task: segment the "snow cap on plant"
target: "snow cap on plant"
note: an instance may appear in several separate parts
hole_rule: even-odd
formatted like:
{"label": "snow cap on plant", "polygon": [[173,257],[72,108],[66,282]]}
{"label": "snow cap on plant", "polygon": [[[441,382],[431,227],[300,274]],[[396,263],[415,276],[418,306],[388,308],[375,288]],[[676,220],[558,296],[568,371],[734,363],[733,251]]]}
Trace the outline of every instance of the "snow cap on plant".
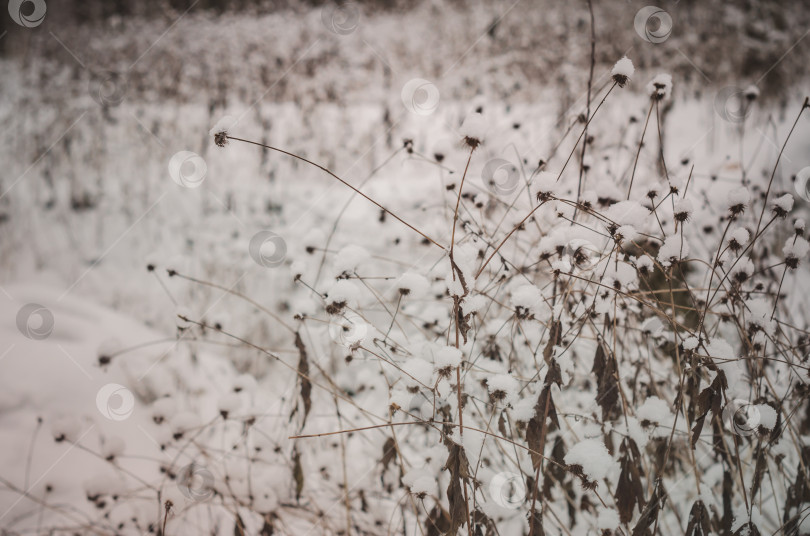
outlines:
{"label": "snow cap on plant", "polygon": [[729,211],[731,212],[732,216],[736,216],[744,212],[746,206],[750,200],[750,193],[746,187],[739,187],[733,189],[728,192],[727,205]]}
{"label": "snow cap on plant", "polygon": [[797,268],[800,260],[801,259],[807,256],[808,252],[810,252],[810,243],[802,237],[797,236],[788,239],[783,249],[783,252],[785,256],[785,263],[788,268],[793,269]]}
{"label": "snow cap on plant", "polygon": [[482,114],[478,112],[475,112],[468,115],[464,120],[461,126],[460,131],[463,137],[464,144],[472,149],[477,148],[480,144],[484,142],[487,128],[486,122]]}
{"label": "snow cap on plant", "polygon": [[451,346],[445,346],[435,352],[434,359],[434,366],[440,376],[448,376],[451,370],[461,365],[463,355],[460,349]]}
{"label": "snow cap on plant", "polygon": [[785,194],[775,199],[772,203],[772,210],[775,215],[780,218],[784,219],[791,210],[792,210],[794,201],[792,194]]}
{"label": "snow cap on plant", "polygon": [[615,64],[611,72],[612,78],[620,87],[624,87],[633,75],[634,73],[634,67],[631,60],[625,56]]}
{"label": "snow cap on plant", "polygon": [[667,99],[671,96],[672,86],[672,78],[670,74],[662,73],[655,76],[651,82],[647,85],[647,90],[652,99],[660,101]]}
{"label": "snow cap on plant", "polygon": [[681,236],[675,235],[670,235],[664,242],[660,248],[658,254],[658,260],[663,266],[668,267],[672,264],[676,263],[684,257],[688,256],[689,250],[688,243],[682,240]]}
{"label": "snow cap on plant", "polygon": [[535,180],[535,184],[538,189],[537,198],[538,202],[544,202],[548,201],[553,197],[557,183],[556,177],[551,173],[544,171],[540,172]]}
{"label": "snow cap on plant", "polygon": [[804,235],[805,227],[805,220],[801,218],[799,218],[795,220],[794,225],[794,233],[798,236],[802,236]]}
{"label": "snow cap on plant", "polygon": [[651,258],[647,255],[643,255],[638,257],[636,261],[636,268],[640,275],[646,276],[650,274],[654,268],[654,264]]}
{"label": "snow cap on plant", "polygon": [[747,244],[750,237],[749,233],[744,227],[738,227],[731,231],[728,244],[729,249],[735,252],[739,251],[746,244]]}
{"label": "snow cap on plant", "polygon": [[224,147],[228,142],[228,132],[236,123],[236,118],[227,114],[219,120],[209,132],[214,138],[215,144],[220,147]]}
{"label": "snow cap on plant", "polygon": [[517,398],[520,388],[519,382],[511,376],[507,374],[499,374],[487,379],[487,387],[491,401],[495,403],[501,403],[505,405],[510,404]]}
{"label": "snow cap on plant", "polygon": [[691,217],[693,210],[692,204],[690,200],[686,199],[682,199],[675,203],[674,210],[674,219],[678,222],[682,223],[687,221]]}

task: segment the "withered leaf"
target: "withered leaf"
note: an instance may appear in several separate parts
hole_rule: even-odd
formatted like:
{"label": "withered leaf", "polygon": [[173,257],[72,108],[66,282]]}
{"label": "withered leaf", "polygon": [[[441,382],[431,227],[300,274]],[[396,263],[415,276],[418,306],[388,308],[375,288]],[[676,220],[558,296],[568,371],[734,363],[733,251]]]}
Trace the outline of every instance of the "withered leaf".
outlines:
{"label": "withered leaf", "polygon": [[695,501],[692,507],[686,529],[686,536],[709,536],[710,532],[710,525],[708,512],[703,502],[699,499]]}
{"label": "withered leaf", "polygon": [[545,536],[542,520],[542,513],[539,509],[534,509],[529,516],[530,536]]}
{"label": "withered leaf", "polygon": [[559,345],[561,337],[562,328],[560,320],[554,320],[549,330],[549,339],[543,351],[543,357],[547,364],[550,364],[553,353],[554,346]]}
{"label": "withered leaf", "polygon": [[801,459],[797,467],[797,475],[793,484],[789,487],[784,506],[783,520],[784,526],[784,534],[798,534],[798,530],[801,518],[798,514],[801,509],[801,505],[805,502],[810,502],[810,478],[805,469],[810,461],[810,447],[806,446],[802,448]]}
{"label": "withered leaf", "polygon": [[244,522],[239,514],[237,512],[234,523],[234,528],[233,532],[234,536],[245,536],[246,533],[245,530]]}
{"label": "withered leaf", "polygon": [[448,513],[437,503],[429,514],[425,524],[426,530],[425,532],[426,536],[441,536],[447,534],[450,528],[450,518]]}
{"label": "withered leaf", "polygon": [[299,379],[301,383],[300,392],[304,407],[304,416],[301,426],[302,430],[311,408],[311,397],[312,385],[308,378],[309,374],[309,368],[306,348],[300,336],[300,333],[296,332],[295,337],[295,345],[299,352],[299,358],[298,371]]}
{"label": "withered leaf", "polygon": [[[745,523],[741,526],[734,532],[733,536],[761,536],[759,529],[754,523],[749,521]],[[785,534],[791,534],[793,533],[785,532]]]}
{"label": "withered leaf", "polygon": [[396,460],[397,455],[396,444],[393,438],[388,438],[383,446],[383,452],[381,462],[383,466],[383,470],[386,470],[391,463]]}
{"label": "withered leaf", "polygon": [[592,368],[592,372],[596,375],[597,381],[597,395],[596,400],[602,411],[602,420],[606,422],[618,416],[619,406],[619,385],[617,379],[617,366],[615,358],[606,352],[602,343],[598,344]]}
{"label": "withered leaf", "polygon": [[449,504],[450,526],[449,534],[455,534],[461,526],[467,522],[467,506],[464,495],[464,487],[471,475],[468,461],[463,447],[451,442],[448,446],[449,455],[444,468],[450,472],[450,482],[447,489],[447,496]]}
{"label": "withered leaf", "polygon": [[293,477],[296,484],[296,501],[300,500],[301,495],[304,485],[304,475],[302,465],[301,466],[300,453],[294,448],[292,455],[293,467]]}
{"label": "withered leaf", "polygon": [[639,469],[640,454],[635,443],[631,438],[627,437],[621,442],[619,463],[621,470],[616,490],[614,495],[621,522],[628,523],[632,519],[634,510],[636,506],[641,513],[645,503],[644,498],[644,490]]}
{"label": "withered leaf", "polygon": [[[547,432],[551,430],[559,428],[559,424],[551,393],[550,387],[546,386],[542,390],[538,397],[535,407],[535,414],[529,422],[527,426],[526,437],[532,460],[534,470],[536,471],[542,462]],[[551,426],[546,426],[546,418],[550,419]]]}
{"label": "withered leaf", "polygon": [[651,535],[651,529],[657,520],[660,509],[665,498],[665,494],[662,488],[662,484],[660,478],[656,480],[650,499],[644,509],[637,523],[632,532],[632,536],[647,536]]}

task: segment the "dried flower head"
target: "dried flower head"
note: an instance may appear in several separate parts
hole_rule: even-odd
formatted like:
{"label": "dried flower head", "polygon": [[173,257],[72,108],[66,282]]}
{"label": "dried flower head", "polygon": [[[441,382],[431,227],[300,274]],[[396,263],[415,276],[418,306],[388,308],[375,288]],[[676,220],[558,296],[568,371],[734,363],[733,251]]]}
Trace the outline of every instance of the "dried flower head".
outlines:
{"label": "dried flower head", "polygon": [[631,60],[625,56],[616,63],[613,68],[611,74],[613,79],[620,87],[624,87],[634,73],[634,67]]}

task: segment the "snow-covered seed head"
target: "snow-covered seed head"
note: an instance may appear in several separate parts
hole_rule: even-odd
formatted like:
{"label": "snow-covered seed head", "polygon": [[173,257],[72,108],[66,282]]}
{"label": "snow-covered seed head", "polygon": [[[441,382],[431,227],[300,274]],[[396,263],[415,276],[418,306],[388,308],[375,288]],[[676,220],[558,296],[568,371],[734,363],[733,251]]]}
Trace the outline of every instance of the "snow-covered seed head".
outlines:
{"label": "snow-covered seed head", "polygon": [[643,276],[648,276],[652,272],[654,265],[652,259],[646,255],[643,255],[636,260],[636,268],[639,274]]}
{"label": "snow-covered seed head", "polygon": [[686,222],[690,218],[693,211],[692,204],[688,199],[682,199],[675,204],[674,217],[676,221],[681,223]]}
{"label": "snow-covered seed head", "polygon": [[546,202],[552,200],[556,187],[556,177],[551,173],[543,171],[539,173],[535,181],[535,185],[538,189],[537,198],[538,202]]}
{"label": "snow-covered seed head", "polygon": [[485,119],[481,113],[477,112],[468,115],[462,124],[460,130],[463,137],[463,142],[468,148],[475,149],[484,141],[487,128]]}
{"label": "snow-covered seed head", "polygon": [[751,102],[755,100],[759,97],[760,92],[757,86],[752,84],[747,87],[744,91],[744,95],[747,101]]}
{"label": "snow-covered seed head", "polygon": [[220,147],[224,147],[228,142],[228,133],[235,124],[236,124],[237,120],[234,116],[226,115],[219,119],[209,132],[209,135],[213,136],[215,144]]}
{"label": "snow-covered seed head", "polygon": [[625,56],[616,63],[613,68],[611,74],[613,79],[620,87],[624,87],[631,78],[634,73],[634,67],[631,60]]}
{"label": "snow-covered seed head", "polygon": [[794,201],[792,194],[785,194],[775,199],[772,203],[772,211],[777,218],[784,219],[792,209]]}
{"label": "snow-covered seed head", "polygon": [[788,239],[783,249],[783,252],[785,256],[785,263],[788,268],[793,269],[797,268],[801,259],[807,256],[808,252],[810,252],[810,244],[804,237],[796,236]]}
{"label": "snow-covered seed head", "polygon": [[747,230],[741,227],[740,227],[731,232],[729,239],[728,246],[730,250],[736,253],[742,249],[749,240],[749,234]]}
{"label": "snow-covered seed head", "polygon": [[731,190],[728,194],[728,198],[727,205],[732,217],[735,217],[743,213],[750,198],[750,193],[746,187],[739,187]]}
{"label": "snow-covered seed head", "polygon": [[672,89],[672,79],[671,75],[664,73],[655,76],[651,82],[647,85],[647,90],[653,100],[662,101],[670,97]]}

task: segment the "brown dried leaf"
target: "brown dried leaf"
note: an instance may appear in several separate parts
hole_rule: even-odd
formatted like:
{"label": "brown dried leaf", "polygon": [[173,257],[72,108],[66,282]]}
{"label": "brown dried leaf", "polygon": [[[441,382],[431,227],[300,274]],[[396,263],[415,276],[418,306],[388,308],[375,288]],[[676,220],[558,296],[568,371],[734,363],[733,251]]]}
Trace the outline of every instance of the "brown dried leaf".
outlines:
{"label": "brown dried leaf", "polygon": [[[535,414],[529,422],[527,428],[526,437],[532,460],[534,471],[538,469],[542,461],[547,433],[550,429],[554,429],[559,428],[559,424],[551,393],[550,386],[544,387],[539,396],[535,408]],[[546,425],[546,418],[550,418],[552,427]]]}
{"label": "brown dried leaf", "polygon": [[655,483],[652,494],[637,523],[632,532],[632,536],[647,536],[652,535],[651,530],[657,520],[660,509],[665,498],[665,494],[663,491],[660,477]]}
{"label": "brown dried leaf", "polygon": [[391,463],[396,460],[397,455],[396,444],[393,438],[388,438],[383,446],[383,452],[381,462],[383,466],[383,470],[386,470]]}
{"label": "brown dried leaf", "polygon": [[449,534],[455,534],[461,526],[467,522],[467,506],[464,495],[464,488],[470,476],[469,464],[462,446],[451,442],[448,446],[449,455],[444,468],[450,472],[450,482],[447,489],[447,496],[450,508],[449,512],[450,518],[450,527]]}
{"label": "brown dried leaf", "polygon": [[300,454],[295,448],[292,455],[293,467],[293,477],[296,484],[296,501],[300,500],[301,495],[304,485],[304,475],[303,470],[300,459]]}
{"label": "brown dried leaf", "polygon": [[627,437],[621,442],[619,463],[621,468],[619,479],[614,497],[620,517],[621,523],[629,523],[633,516],[636,506],[641,513],[645,503],[644,498],[644,491],[639,470],[640,454],[635,443],[631,438]]}
{"label": "brown dried leaf", "polygon": [[550,364],[554,346],[560,345],[562,328],[560,320],[554,320],[549,330],[549,339],[543,353],[543,357],[547,364]]}
{"label": "brown dried leaf", "polygon": [[308,379],[309,371],[308,359],[307,355],[306,348],[298,332],[295,333],[295,345],[299,352],[298,374],[301,383],[300,392],[304,407],[304,416],[301,426],[302,430],[311,408],[311,396],[312,386],[310,380]]}
{"label": "brown dried leaf", "polygon": [[603,345],[600,343],[597,348],[593,363],[592,372],[596,375],[597,381],[597,395],[596,399],[597,403],[602,409],[602,420],[606,422],[618,416],[619,410],[619,385],[617,379],[617,365],[614,357],[606,352]]}
{"label": "brown dried leaf", "polygon": [[709,536],[710,532],[710,525],[708,512],[704,504],[701,500],[696,500],[692,507],[687,525],[685,536]]}

